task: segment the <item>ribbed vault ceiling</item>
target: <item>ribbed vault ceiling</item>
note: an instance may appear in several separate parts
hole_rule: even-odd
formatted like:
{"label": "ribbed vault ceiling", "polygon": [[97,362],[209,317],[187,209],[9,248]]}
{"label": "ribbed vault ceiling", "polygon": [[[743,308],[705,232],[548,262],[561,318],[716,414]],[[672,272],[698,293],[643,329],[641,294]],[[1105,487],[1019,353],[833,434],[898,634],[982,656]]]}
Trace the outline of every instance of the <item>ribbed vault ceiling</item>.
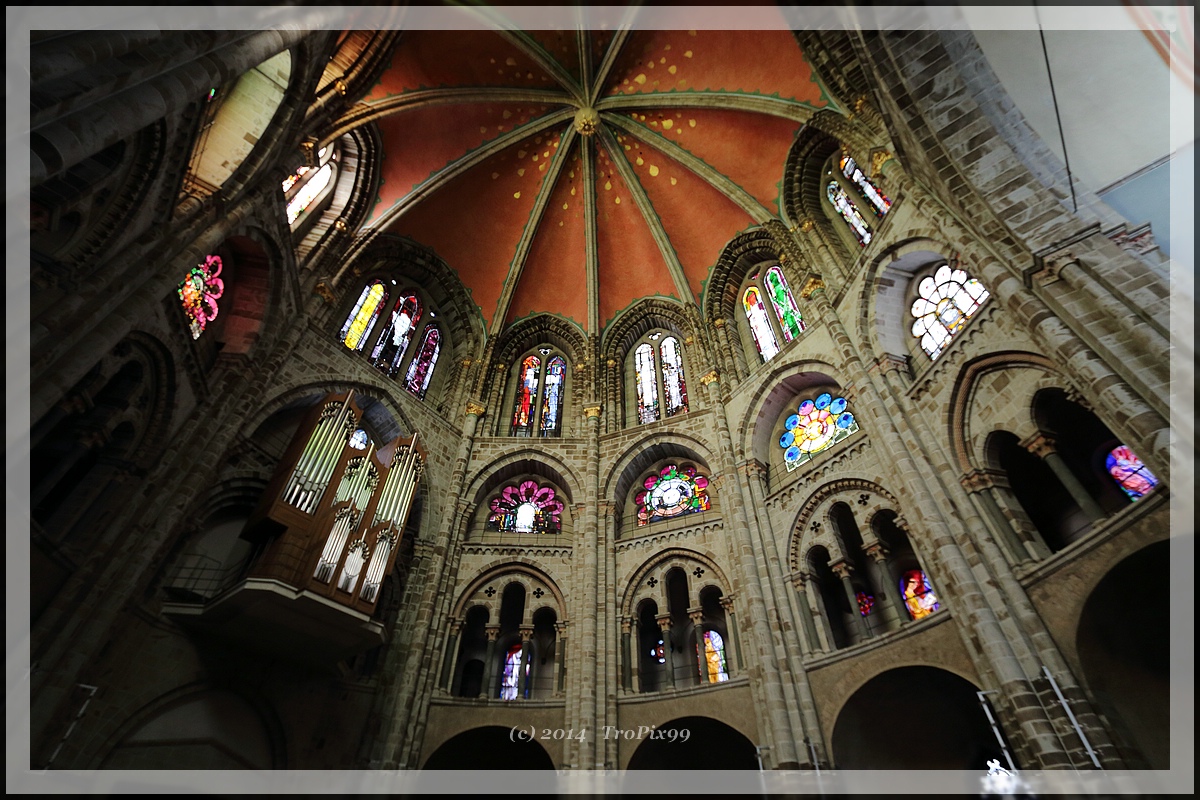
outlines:
{"label": "ribbed vault ceiling", "polygon": [[789,31],[481,31],[414,31],[403,34],[380,81],[340,123],[339,132],[370,122],[378,125],[383,143],[382,184],[366,227],[406,236],[436,251],[462,278],[492,336],[517,320],[543,311],[563,316],[593,335],[641,297],[658,296],[699,304],[711,269],[725,244],[739,232],[779,214],[780,184],[787,152],[804,120],[830,102]]}

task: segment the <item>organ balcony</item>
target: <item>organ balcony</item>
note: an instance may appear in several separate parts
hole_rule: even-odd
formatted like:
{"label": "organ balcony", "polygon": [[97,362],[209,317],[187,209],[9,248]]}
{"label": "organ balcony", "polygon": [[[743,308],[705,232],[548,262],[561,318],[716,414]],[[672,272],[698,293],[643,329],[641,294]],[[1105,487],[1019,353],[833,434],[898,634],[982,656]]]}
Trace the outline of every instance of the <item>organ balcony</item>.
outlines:
{"label": "organ balcony", "polygon": [[239,536],[249,544],[249,556],[230,566],[209,559],[186,556],[165,584],[164,613],[192,632],[225,639],[266,654],[322,668],[331,667],[386,641],[386,628],[377,611],[383,581],[392,570],[423,469],[424,455],[416,436],[398,437],[379,448],[360,424],[363,415],[351,392],[327,396],[304,422],[283,457],[258,506]]}

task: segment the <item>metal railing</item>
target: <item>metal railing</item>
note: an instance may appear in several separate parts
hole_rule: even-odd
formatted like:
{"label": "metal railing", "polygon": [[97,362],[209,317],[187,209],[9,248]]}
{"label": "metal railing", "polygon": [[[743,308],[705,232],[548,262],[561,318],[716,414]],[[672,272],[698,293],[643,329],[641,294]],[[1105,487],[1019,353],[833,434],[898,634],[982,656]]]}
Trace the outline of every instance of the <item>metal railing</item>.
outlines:
{"label": "metal railing", "polygon": [[174,599],[188,601],[206,601],[214,598],[231,586],[242,576],[246,562],[242,561],[226,567],[218,560],[208,556],[196,555],[186,555],[163,585],[164,591]]}

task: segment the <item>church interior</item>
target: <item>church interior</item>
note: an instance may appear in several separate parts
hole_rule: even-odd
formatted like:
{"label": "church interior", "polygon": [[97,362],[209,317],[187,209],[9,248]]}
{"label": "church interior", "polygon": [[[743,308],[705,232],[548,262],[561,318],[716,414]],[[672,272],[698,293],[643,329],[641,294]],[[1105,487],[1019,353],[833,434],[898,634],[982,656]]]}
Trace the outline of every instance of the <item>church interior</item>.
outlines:
{"label": "church interior", "polygon": [[[38,770],[977,770],[1166,770],[1173,767],[1171,615],[1182,589],[1171,581],[1175,504],[1190,503],[1192,428],[1172,405],[1172,390],[1191,385],[1191,351],[1172,342],[1172,277],[1183,254],[1167,232],[1166,173],[1182,152],[1161,124],[1173,81],[1174,34],[1142,29],[1133,7],[1114,6],[1128,30],[1025,29],[806,27],[775,6],[761,28],[646,24],[653,7],[627,7],[615,24],[506,24],[503,8],[466,8],[476,23],[453,30],[418,25],[397,5],[373,26],[273,25],[273,10],[245,29],[117,26],[29,31],[28,423],[18,453],[29,474],[15,539],[28,528],[28,767]],[[1081,62],[1099,47],[1115,53],[1102,80],[1140,82],[1142,112],[1114,122],[1094,141],[1079,133],[1094,105]]]}

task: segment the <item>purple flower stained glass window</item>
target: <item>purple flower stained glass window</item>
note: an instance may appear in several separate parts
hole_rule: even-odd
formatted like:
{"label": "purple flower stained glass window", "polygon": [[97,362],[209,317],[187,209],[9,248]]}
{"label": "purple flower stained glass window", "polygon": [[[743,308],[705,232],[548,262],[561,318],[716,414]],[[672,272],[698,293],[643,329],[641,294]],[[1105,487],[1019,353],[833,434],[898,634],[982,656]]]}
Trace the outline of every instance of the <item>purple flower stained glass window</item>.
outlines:
{"label": "purple flower stained glass window", "polygon": [[490,502],[491,513],[487,525],[488,529],[503,532],[546,534],[558,534],[561,530],[561,515],[566,505],[557,497],[552,486],[539,486],[535,481],[527,480],[506,487]]}

